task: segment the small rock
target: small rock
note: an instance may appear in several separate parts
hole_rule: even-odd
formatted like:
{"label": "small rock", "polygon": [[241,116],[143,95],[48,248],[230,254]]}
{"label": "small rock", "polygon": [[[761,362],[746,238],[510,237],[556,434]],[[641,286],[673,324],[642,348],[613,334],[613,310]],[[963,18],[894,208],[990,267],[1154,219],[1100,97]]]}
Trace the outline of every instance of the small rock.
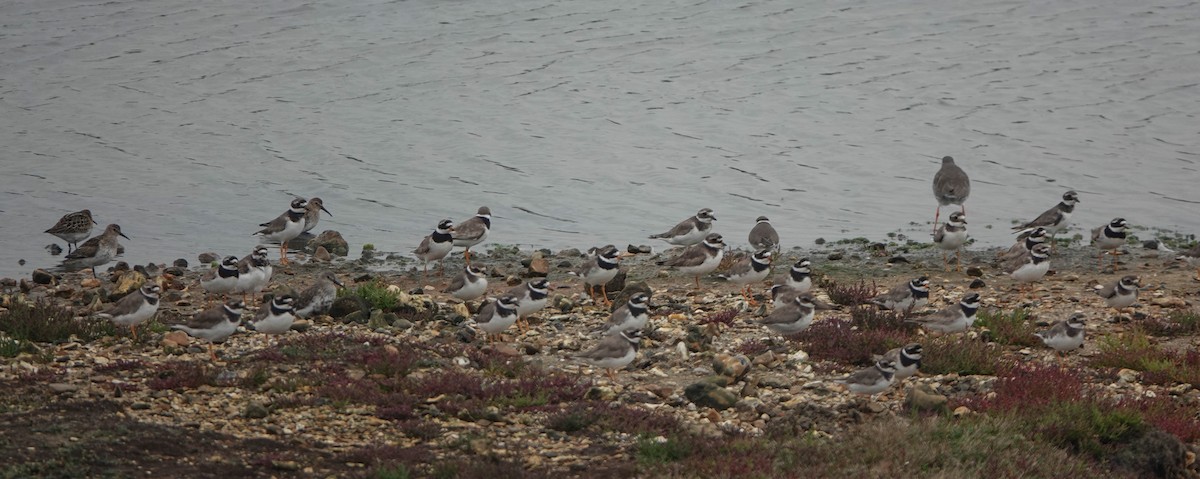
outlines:
{"label": "small rock", "polygon": [[1159,241],[1155,239],[1146,240],[1142,243],[1144,249],[1157,250],[1159,249]]}
{"label": "small rock", "polygon": [[982,269],[976,266],[972,266],[967,268],[966,273],[969,276],[978,278],[983,276],[983,272]]}
{"label": "small rock", "polygon": [[171,264],[175,267],[180,268],[188,268],[189,264],[187,260],[182,258],[178,258]]}
{"label": "small rock", "polygon": [[329,316],[338,319],[342,318],[353,312],[361,311],[363,308],[363,301],[359,298],[351,296],[345,296],[334,300],[328,312]]}
{"label": "small rock", "polygon": [[544,256],[540,250],[533,253],[526,272],[526,277],[544,277],[548,276],[549,270],[549,261]]}
{"label": "small rock", "polygon": [[773,364],[776,360],[775,354],[771,351],[767,351],[760,354],[753,359],[753,364],[756,365],[764,366]]}
{"label": "small rock", "polygon": [[135,271],[124,271],[115,281],[116,285],[110,293],[110,300],[116,301],[134,291],[138,290],[146,281],[147,276],[141,272]]}
{"label": "small rock", "polygon": [[332,230],[326,230],[308,242],[305,247],[305,251],[312,253],[316,252],[317,248],[323,247],[330,253],[337,256],[344,257],[348,255],[348,244],[339,232]]}
{"label": "small rock", "polygon": [[814,239],[814,244],[818,245],[823,245],[826,243],[826,239],[818,237],[815,241]]}
{"label": "small rock", "polygon": [[723,410],[732,407],[737,403],[738,399],[737,395],[720,386],[707,381],[701,381],[690,385],[685,388],[685,397],[699,407],[709,407],[718,410]]}
{"label": "small rock", "polygon": [[636,245],[629,244],[627,247],[627,252],[634,254],[651,254],[652,250],[651,246],[647,245]]}
{"label": "small rock", "polygon": [[947,397],[936,392],[933,388],[926,384],[920,384],[920,385],[910,388],[905,396],[904,406],[906,410],[917,411],[938,411],[946,408],[948,401]]}
{"label": "small rock", "polygon": [[986,283],[982,279],[976,278],[967,286],[971,289],[980,289],[986,287]]}
{"label": "small rock", "polygon": [[56,256],[60,255],[63,251],[59,245],[55,244],[48,244],[45,248],[52,256]]}
{"label": "small rock", "polygon": [[609,402],[615,400],[617,396],[616,392],[612,388],[603,386],[595,386],[588,391],[585,396],[588,399]]}
{"label": "small rock", "polygon": [[191,343],[191,337],[182,331],[172,331],[164,334],[160,345],[167,347],[181,347],[186,346]]}
{"label": "small rock", "polygon": [[96,278],[87,278],[80,282],[80,287],[87,289],[91,289],[99,287],[101,285],[101,281]]}
{"label": "small rock", "polygon": [[256,401],[252,401],[246,405],[242,412],[242,417],[253,419],[261,419],[267,417],[270,413],[269,409],[262,404]]}
{"label": "small rock", "polygon": [[300,464],[294,461],[276,460],[272,460],[271,464],[274,469],[284,471],[299,471],[301,468]]}
{"label": "small rock", "polygon": [[523,355],[523,353],[517,349],[512,346],[505,344],[500,344],[492,347],[493,351],[499,354],[504,356],[515,357],[519,357]]}
{"label": "small rock", "polygon": [[890,264],[900,264],[909,263],[909,260],[903,256],[896,256],[889,258],[887,262]]}
{"label": "small rock", "polygon": [[827,256],[828,261],[829,260],[834,261],[840,260],[844,258],[844,253],[839,251],[831,253]]}
{"label": "small rock", "polygon": [[1161,297],[1153,299],[1151,303],[1157,306],[1165,308],[1187,308],[1187,302],[1181,298],[1167,296],[1169,297]]}
{"label": "small rock", "polygon": [[1117,375],[1120,381],[1127,383],[1131,383],[1136,382],[1138,376],[1138,372],[1130,369],[1125,369],[1123,368],[1118,371]]}
{"label": "small rock", "polygon": [[952,414],[955,417],[960,417],[974,412],[969,408],[965,406],[960,406],[955,408]]}
{"label": "small rock", "polygon": [[706,419],[708,419],[711,423],[715,424],[721,422],[721,415],[715,410],[709,409],[706,414]]}
{"label": "small rock", "polygon": [[214,252],[206,252],[198,255],[198,263],[205,265],[209,265],[220,260],[220,256]]}
{"label": "small rock", "polygon": [[570,313],[573,309],[575,307],[575,303],[570,299],[565,296],[561,295],[556,295],[553,301],[552,306],[557,309],[564,313]]}
{"label": "small rock", "polygon": [[318,246],[312,256],[313,260],[317,262],[329,262],[332,260],[332,256],[328,250],[323,246]]}
{"label": "small rock", "polygon": [[147,410],[151,408],[151,404],[144,402],[135,402],[130,405],[130,410]]}
{"label": "small rock", "polygon": [[739,379],[749,371],[752,362],[745,356],[741,355],[733,355],[722,353],[714,356],[712,366],[716,373],[722,375],[729,377],[735,380]]}
{"label": "small rock", "polygon": [[71,384],[65,383],[52,383],[48,385],[50,390],[56,393],[61,394],[67,393],[74,392],[79,390],[79,386]]}
{"label": "small rock", "polygon": [[294,321],[290,329],[302,333],[310,330],[312,326],[312,322],[308,320],[304,319],[299,319]]}
{"label": "small rock", "polygon": [[31,278],[36,284],[49,285],[57,283],[57,277],[43,269],[35,269],[32,273]]}
{"label": "small rock", "polygon": [[865,409],[867,411],[874,414],[878,414],[883,412],[887,410],[887,405],[877,401],[873,401],[866,404]]}

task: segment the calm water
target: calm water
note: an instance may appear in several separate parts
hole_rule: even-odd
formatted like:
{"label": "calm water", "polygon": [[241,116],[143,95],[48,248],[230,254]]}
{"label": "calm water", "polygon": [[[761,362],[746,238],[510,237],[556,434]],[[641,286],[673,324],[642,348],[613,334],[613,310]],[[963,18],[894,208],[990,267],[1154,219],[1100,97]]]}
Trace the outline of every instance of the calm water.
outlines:
{"label": "calm water", "polygon": [[320,226],[341,230],[355,251],[367,241],[386,251],[407,251],[444,216],[460,222],[485,204],[497,215],[491,242],[552,247],[653,242],[646,239],[705,206],[716,209],[717,230],[738,246],[758,214],[771,216],[787,245],[810,245],[815,238],[873,237],[900,229],[925,239],[935,206],[929,185],[942,155],[953,155],[974,180],[968,208],[971,233],[985,245],[1008,244],[1011,220],[1031,218],[1054,204],[1068,187],[1082,192],[1075,220],[1090,228],[1122,215],[1135,224],[1200,232],[1198,88],[1200,5],[1194,2],[1061,1],[1047,2],[888,2],[562,1],[556,0],[351,2],[150,0],[98,2],[27,0],[0,2],[0,276],[22,275],[57,262],[42,247],[59,239],[41,232],[67,212],[90,207],[101,224],[119,223],[127,235],[125,260],[136,263],[194,257],[201,251],[244,254],[255,244],[255,226],[283,212],[293,195],[322,197],[332,214]]}

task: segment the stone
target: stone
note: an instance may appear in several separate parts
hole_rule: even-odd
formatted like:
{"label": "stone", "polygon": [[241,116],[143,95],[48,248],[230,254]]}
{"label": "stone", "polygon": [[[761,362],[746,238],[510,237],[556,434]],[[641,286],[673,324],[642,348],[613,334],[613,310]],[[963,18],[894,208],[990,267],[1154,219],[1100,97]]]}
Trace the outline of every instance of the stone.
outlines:
{"label": "stone", "polygon": [[647,245],[638,245],[628,244],[626,252],[633,254],[651,254],[652,250],[651,246]]}
{"label": "stone", "polygon": [[623,270],[619,270],[612,280],[605,284],[605,292],[610,295],[616,294],[625,289],[625,285],[627,278],[627,273]]}
{"label": "stone", "polygon": [[549,273],[549,261],[546,259],[541,251],[537,251],[532,254],[525,276],[528,277],[546,277]]}
{"label": "stone", "polygon": [[735,380],[739,379],[747,373],[751,366],[751,362],[745,355],[733,355],[721,353],[714,356],[712,365],[713,369],[717,374],[729,377]]}
{"label": "stone", "polygon": [[191,337],[182,331],[171,331],[164,334],[160,345],[167,347],[181,347],[189,345],[191,342]]}
{"label": "stone", "polygon": [[982,269],[976,266],[971,266],[966,269],[966,273],[968,276],[978,278],[983,276],[983,272]]}
{"label": "stone", "polygon": [[982,279],[976,278],[969,284],[968,289],[980,289],[986,287],[986,283]]}
{"label": "stone", "polygon": [[319,262],[326,263],[332,261],[332,256],[328,250],[323,246],[318,246],[312,256],[314,261]]}
{"label": "stone", "polygon": [[216,262],[220,261],[221,257],[217,253],[213,252],[206,252],[198,255],[197,259],[200,264],[207,265],[211,265]]}
{"label": "stone", "polygon": [[906,257],[902,256],[896,256],[889,258],[887,262],[890,264],[902,264],[909,263],[909,261]]}
{"label": "stone", "polygon": [[62,254],[63,250],[57,243],[53,243],[46,246],[45,248],[50,255],[55,256]]}
{"label": "stone", "polygon": [[1123,368],[1118,371],[1117,375],[1120,381],[1126,383],[1132,383],[1137,381],[1138,376],[1138,372],[1134,370],[1128,369]]}
{"label": "stone", "polygon": [[904,406],[906,410],[922,412],[930,412],[943,410],[947,407],[948,401],[947,397],[936,392],[933,388],[926,384],[921,384],[909,389],[905,396]]}
{"label": "stone", "polygon": [[771,351],[767,351],[760,354],[755,357],[752,362],[755,365],[764,366],[768,366],[776,362],[776,358],[775,354]]}
{"label": "stone", "polygon": [[65,383],[49,383],[48,388],[55,393],[62,394],[74,392],[79,390],[79,386],[77,385]]}
{"label": "stone", "polygon": [[601,386],[594,386],[584,395],[587,399],[607,402],[611,402],[617,398],[617,394],[611,387]]}
{"label": "stone", "polygon": [[87,278],[80,282],[80,286],[83,288],[90,289],[97,288],[101,285],[101,281],[96,278]]}
{"label": "stone", "polygon": [[687,399],[699,407],[709,407],[718,410],[723,410],[734,406],[738,401],[738,396],[724,388],[707,381],[701,381],[690,385],[685,388],[684,393]]}
{"label": "stone", "polygon": [[370,318],[370,314],[364,310],[359,310],[348,314],[340,318],[342,323],[346,324],[355,323],[366,324]]}
{"label": "stone", "polygon": [[125,271],[119,275],[115,282],[116,284],[110,294],[110,300],[115,301],[139,289],[146,281],[146,277],[143,273],[136,271]]}
{"label": "stone", "polygon": [[969,408],[965,406],[959,406],[951,413],[955,417],[960,417],[974,412]]}
{"label": "stone", "polygon": [[178,258],[171,264],[175,267],[182,268],[188,268],[189,264],[187,260],[182,258]]}
{"label": "stone", "polygon": [[1116,448],[1109,458],[1112,463],[1135,473],[1136,477],[1183,477],[1187,469],[1185,445],[1174,436],[1157,429],[1151,429],[1143,435]]}
{"label": "stone", "polygon": [[839,251],[831,253],[827,256],[828,261],[829,260],[834,261],[840,260],[844,258],[844,253]]}
{"label": "stone", "polygon": [[336,319],[342,318],[354,312],[361,311],[364,307],[364,303],[362,299],[354,296],[346,296],[335,299],[328,312],[328,315]]}
{"label": "stone", "polygon": [[246,405],[242,412],[242,417],[253,419],[261,419],[267,417],[270,413],[269,409],[261,403],[256,401],[252,401]]}
{"label": "stone", "polygon": [[1159,250],[1159,241],[1155,239],[1146,240],[1142,243],[1144,249],[1155,250]]}
{"label": "stone", "polygon": [[337,256],[344,257],[348,255],[348,244],[339,232],[332,230],[325,230],[306,244],[305,251],[311,253],[315,253],[318,247],[323,247],[331,254]]}
{"label": "stone", "polygon": [[559,310],[563,313],[569,313],[575,308],[575,304],[572,300],[567,297],[563,295],[555,295],[552,301],[552,307]]}
{"label": "stone", "polygon": [[290,329],[301,333],[306,332],[310,330],[312,326],[312,322],[308,320],[304,319],[296,319],[293,323]]}
{"label": "stone", "polygon": [[31,278],[35,284],[49,285],[56,284],[58,280],[56,276],[43,269],[35,269],[32,273]]}

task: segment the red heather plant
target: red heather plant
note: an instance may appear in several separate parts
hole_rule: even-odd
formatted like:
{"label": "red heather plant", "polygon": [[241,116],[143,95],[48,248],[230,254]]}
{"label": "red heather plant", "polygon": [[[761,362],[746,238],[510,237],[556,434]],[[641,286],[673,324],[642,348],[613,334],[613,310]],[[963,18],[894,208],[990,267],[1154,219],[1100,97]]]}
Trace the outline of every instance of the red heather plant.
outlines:
{"label": "red heather plant", "polygon": [[632,434],[667,435],[679,430],[679,422],[675,417],[664,413],[623,405],[613,405],[600,401],[578,401],[567,404],[557,411],[549,414],[545,420],[546,427],[563,432],[575,432],[587,429],[618,432]]}
{"label": "red heather plant", "polygon": [[1192,311],[1186,311],[1174,310],[1169,313],[1167,317],[1160,317],[1156,316],[1148,318],[1142,322],[1142,327],[1150,334],[1157,336],[1175,336],[1191,334],[1200,332],[1200,313]]}
{"label": "red heather plant", "polygon": [[901,312],[882,310],[873,305],[859,305],[850,309],[851,325],[860,329],[875,330],[887,330],[900,332],[906,334],[915,332],[917,328],[916,323],[905,322],[909,315],[907,311]]}
{"label": "red heather plant", "polygon": [[1200,440],[1200,416],[1195,405],[1185,404],[1184,400],[1166,395],[1152,397],[1133,398],[1127,397],[1116,404],[1119,409],[1138,412],[1150,424],[1166,432],[1175,436],[1185,443],[1190,443]]}
{"label": "red heather plant", "polygon": [[831,360],[854,365],[868,365],[874,362],[873,356],[882,354],[893,348],[906,344],[909,336],[902,331],[892,330],[869,330],[854,328],[848,320],[837,318],[832,318],[814,322],[808,329],[789,338],[804,343],[804,350],[817,360]]}
{"label": "red heather plant", "polygon": [[979,341],[973,341],[961,335],[950,335],[937,338],[924,344],[924,350],[920,368],[922,373],[936,374],[989,375],[995,374],[1000,356],[1000,351],[992,345]]}
{"label": "red heather plant", "polygon": [[751,340],[744,342],[735,348],[736,352],[751,358],[766,352],[770,350],[770,345],[768,342],[760,340]]}
{"label": "red heather plant", "polygon": [[855,284],[846,284],[830,279],[825,279],[820,282],[822,287],[826,292],[835,304],[846,306],[854,306],[869,303],[878,293],[878,289],[874,282],[869,285],[862,280]]}
{"label": "red heather plant", "polygon": [[1067,402],[1076,402],[1084,400],[1084,385],[1082,380],[1075,372],[1056,365],[1045,365],[1005,363],[999,367],[992,396],[965,401],[964,405],[981,412],[997,411],[1006,412],[1037,409],[1049,405]]}
{"label": "red heather plant", "polygon": [[718,312],[711,313],[700,319],[699,323],[707,325],[710,324],[720,324],[731,327],[738,314],[738,309],[729,308]]}

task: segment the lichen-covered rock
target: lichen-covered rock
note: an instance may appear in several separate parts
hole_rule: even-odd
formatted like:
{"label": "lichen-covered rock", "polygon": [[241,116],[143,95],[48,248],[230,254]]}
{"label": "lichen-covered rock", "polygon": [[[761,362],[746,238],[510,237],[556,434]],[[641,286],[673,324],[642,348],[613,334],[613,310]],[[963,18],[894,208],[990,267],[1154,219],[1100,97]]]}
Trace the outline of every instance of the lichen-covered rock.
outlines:
{"label": "lichen-covered rock", "polygon": [[739,379],[747,373],[751,366],[751,362],[746,356],[721,353],[714,356],[712,365],[714,370],[717,374],[731,378],[735,380]]}
{"label": "lichen-covered rock", "polygon": [[700,407],[709,407],[718,410],[723,410],[732,407],[737,404],[739,398],[735,393],[731,392],[724,388],[707,381],[701,381],[690,385],[685,388],[685,397],[690,401]]}
{"label": "lichen-covered rock", "polygon": [[311,254],[316,252],[318,247],[323,247],[332,255],[344,257],[348,255],[348,244],[339,232],[332,230],[326,230],[306,244],[305,251]]}

